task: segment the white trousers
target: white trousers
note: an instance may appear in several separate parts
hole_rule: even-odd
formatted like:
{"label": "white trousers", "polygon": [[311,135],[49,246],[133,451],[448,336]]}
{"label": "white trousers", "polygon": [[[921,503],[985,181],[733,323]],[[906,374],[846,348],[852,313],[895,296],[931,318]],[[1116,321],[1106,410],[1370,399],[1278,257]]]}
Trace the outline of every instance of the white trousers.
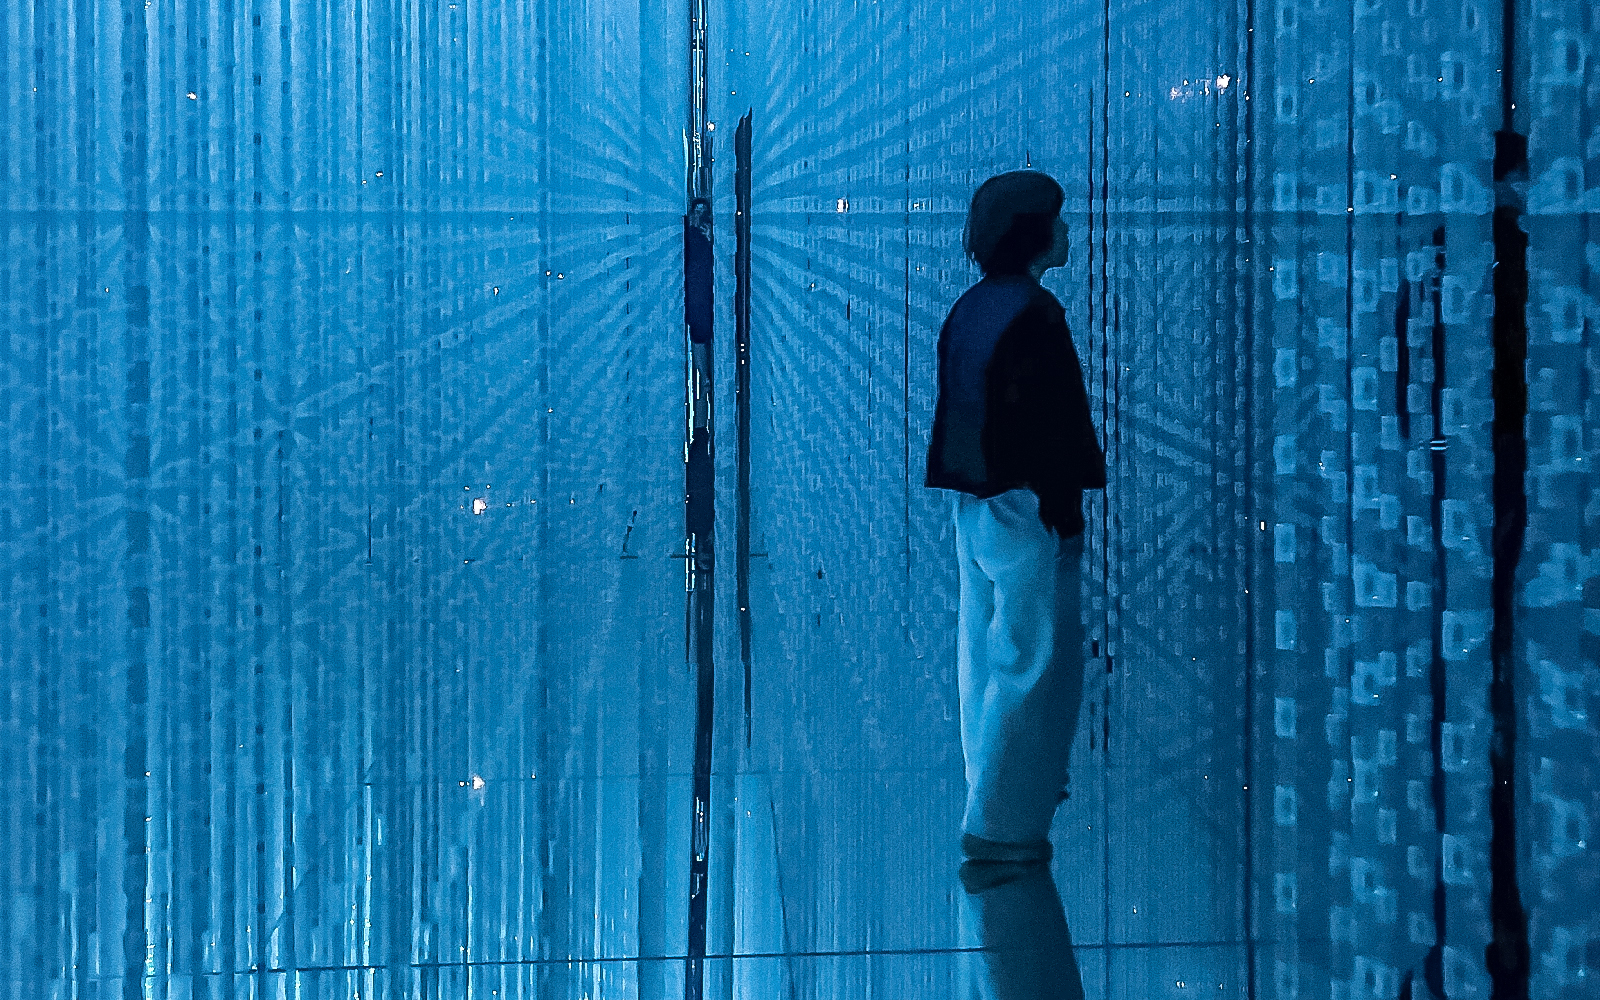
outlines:
{"label": "white trousers", "polygon": [[962,831],[994,841],[1021,842],[1046,840],[1067,776],[1068,756],[1079,714],[1087,653],[1082,615],[1084,535],[1060,540],[1038,520],[1038,497],[1031,490],[1016,489],[983,501],[960,491],[955,494],[954,517],[959,572],[958,665],[961,735],[968,791]]}

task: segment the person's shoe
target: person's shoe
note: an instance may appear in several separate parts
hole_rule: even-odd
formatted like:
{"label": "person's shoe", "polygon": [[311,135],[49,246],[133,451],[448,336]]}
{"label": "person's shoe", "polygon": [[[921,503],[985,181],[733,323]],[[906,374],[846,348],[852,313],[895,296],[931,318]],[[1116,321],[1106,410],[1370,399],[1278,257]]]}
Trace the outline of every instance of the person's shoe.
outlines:
{"label": "person's shoe", "polygon": [[1053,847],[1048,839],[1017,843],[996,841],[966,833],[961,836],[961,851],[968,859],[987,862],[1048,863],[1053,856]]}
{"label": "person's shoe", "polygon": [[990,861],[968,859],[958,867],[958,877],[968,895],[976,895],[1014,881],[1038,870],[1049,870],[1043,862]]}

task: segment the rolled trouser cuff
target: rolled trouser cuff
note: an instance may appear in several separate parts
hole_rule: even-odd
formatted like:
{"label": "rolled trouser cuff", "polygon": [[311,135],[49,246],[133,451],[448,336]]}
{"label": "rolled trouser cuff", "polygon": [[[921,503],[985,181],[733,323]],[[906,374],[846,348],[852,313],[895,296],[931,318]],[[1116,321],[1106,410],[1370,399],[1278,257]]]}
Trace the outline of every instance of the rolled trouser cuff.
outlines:
{"label": "rolled trouser cuff", "polygon": [[1049,862],[1053,855],[1053,847],[1048,839],[1024,842],[1007,842],[991,840],[965,832],[961,838],[962,852],[967,858],[978,861],[1029,862]]}

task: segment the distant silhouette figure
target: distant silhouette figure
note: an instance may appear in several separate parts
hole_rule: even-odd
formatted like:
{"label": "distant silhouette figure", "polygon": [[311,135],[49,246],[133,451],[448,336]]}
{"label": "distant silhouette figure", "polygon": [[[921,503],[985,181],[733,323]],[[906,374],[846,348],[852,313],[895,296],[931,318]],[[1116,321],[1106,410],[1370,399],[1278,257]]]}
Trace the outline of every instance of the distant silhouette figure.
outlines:
{"label": "distant silhouette figure", "polygon": [[939,388],[925,486],[955,490],[953,510],[959,571],[958,662],[961,733],[968,789],[962,836],[963,853],[980,864],[1050,860],[1049,829],[1063,794],[1069,750],[1077,724],[1086,650],[1081,615],[1083,543],[1082,491],[1106,486],[1104,457],[1090,415],[1082,371],[1059,301],[1038,283],[1043,271],[1066,263],[1068,227],[1058,216],[1065,197],[1059,185],[1042,172],[1016,171],[989,178],[973,195],[963,243],[986,276],[956,300],[938,338]]}

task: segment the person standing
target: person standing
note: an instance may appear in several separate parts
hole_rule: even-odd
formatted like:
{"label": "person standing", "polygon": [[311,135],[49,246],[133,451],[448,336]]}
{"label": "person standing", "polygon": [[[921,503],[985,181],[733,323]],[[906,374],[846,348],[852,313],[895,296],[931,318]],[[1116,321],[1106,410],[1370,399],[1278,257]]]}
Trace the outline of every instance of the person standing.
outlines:
{"label": "person standing", "polygon": [[713,334],[713,234],[710,201],[702,196],[691,199],[689,211],[684,221],[684,240],[685,282],[684,287],[685,321],[689,330],[691,355],[695,370],[709,374],[710,344]]}
{"label": "person standing", "polygon": [[963,247],[985,276],[955,302],[938,336],[939,388],[924,485],[951,491],[959,571],[958,662],[960,729],[968,790],[960,843],[967,860],[983,865],[1045,862],[1051,858],[1050,825],[1060,802],[1083,689],[1084,649],[1081,596],[1084,550],[1083,490],[1106,487],[1105,461],[1090,414],[1082,370],[1060,302],[1038,282],[1045,270],[1066,264],[1069,232],[1059,214],[1065,198],[1060,185],[1044,173],[1024,169],[987,179],[972,196]]}

